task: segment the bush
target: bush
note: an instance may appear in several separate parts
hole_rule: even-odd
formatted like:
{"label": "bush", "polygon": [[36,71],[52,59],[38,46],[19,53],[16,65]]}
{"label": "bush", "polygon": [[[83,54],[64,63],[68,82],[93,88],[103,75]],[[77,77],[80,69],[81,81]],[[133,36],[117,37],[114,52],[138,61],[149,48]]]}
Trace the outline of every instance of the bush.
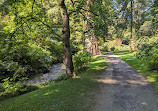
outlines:
{"label": "bush", "polygon": [[153,47],[151,52],[149,52],[149,56],[150,54],[148,64],[149,69],[158,71],[158,45],[157,45]]}
{"label": "bush", "polygon": [[[101,51],[115,51],[115,47],[118,47],[116,40],[112,40],[114,41],[105,42],[102,46],[99,47]],[[118,50],[117,48],[116,50]]]}
{"label": "bush", "polygon": [[149,53],[152,49],[154,47],[152,45],[144,44],[139,48],[139,49],[136,55],[136,57],[140,59],[145,58],[149,56],[150,56]]}
{"label": "bush", "polygon": [[150,70],[154,70],[158,71],[158,41],[154,41],[154,43],[151,39],[151,41],[148,41],[148,43],[145,43],[141,45],[139,45],[138,50],[137,54],[136,52],[136,57],[140,59],[144,60],[145,63],[143,64],[146,64]]}
{"label": "bush", "polygon": [[12,78],[10,77],[5,78],[3,81],[4,81],[1,86],[3,90],[3,92],[1,96],[5,96],[9,94],[11,96],[18,95],[18,92],[23,92],[22,88],[24,87],[25,83],[25,81],[28,79],[26,77],[22,77],[22,76],[18,74],[14,74]]}
{"label": "bush", "polygon": [[108,49],[107,42],[106,42],[100,46],[99,45],[99,49],[103,52],[108,51]]}
{"label": "bush", "polygon": [[111,51],[115,51],[115,47],[111,47],[110,50]]}
{"label": "bush", "polygon": [[18,74],[14,74],[12,78],[11,77],[5,78],[3,81],[5,82],[1,83],[0,90],[1,88],[0,98],[12,97],[15,96],[23,94],[29,92],[33,91],[39,88],[36,86],[30,85],[26,85],[25,82],[27,79],[26,77],[22,77],[22,76]]}
{"label": "bush", "polygon": [[[29,75],[33,74],[44,73],[48,71],[49,71],[51,59],[50,52],[46,50],[41,47],[36,46],[38,45],[32,44],[23,45],[25,44],[18,46],[16,46],[12,47],[12,48],[7,56],[3,58],[1,58],[2,60],[0,62],[0,67],[1,75],[5,75],[4,76],[0,78],[0,79],[4,77],[12,77],[15,72],[19,74],[21,73],[25,74],[29,74]],[[5,56],[5,53],[4,54]]]}
{"label": "bush", "polygon": [[22,66],[17,63],[19,62],[10,61],[6,61],[2,62],[0,59],[0,70],[1,74],[0,78],[0,82],[1,84],[2,80],[8,77],[13,77],[14,74],[18,74],[22,76],[26,76],[27,68],[27,67]]}
{"label": "bush", "polygon": [[49,50],[49,52],[50,52],[52,56],[51,59],[51,63],[56,63],[63,62],[64,55],[64,51],[62,42],[59,42],[51,40],[47,40],[47,50]]}
{"label": "bush", "polygon": [[87,62],[90,62],[92,56],[91,53],[84,51],[79,51],[78,53],[73,56],[73,58],[74,66],[75,70],[79,70],[85,66],[87,64],[89,63]]}

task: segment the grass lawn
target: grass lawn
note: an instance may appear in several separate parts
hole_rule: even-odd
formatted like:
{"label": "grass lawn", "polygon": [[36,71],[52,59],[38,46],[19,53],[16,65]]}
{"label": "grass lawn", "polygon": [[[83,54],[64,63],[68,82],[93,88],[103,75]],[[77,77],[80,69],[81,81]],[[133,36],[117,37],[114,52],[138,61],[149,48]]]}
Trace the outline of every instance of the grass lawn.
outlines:
{"label": "grass lawn", "polygon": [[153,84],[155,88],[156,92],[158,92],[158,72],[150,71],[149,70],[146,64],[143,63],[145,63],[144,61],[139,59],[134,56],[135,52],[131,53],[130,53],[127,51],[120,51],[118,52],[114,52],[115,55],[117,55],[123,60],[138,71],[138,72],[142,73],[145,77],[147,77],[150,82],[153,83]]}
{"label": "grass lawn", "polygon": [[50,83],[46,86],[37,90],[20,96],[5,100],[1,101],[0,102],[0,111],[89,111],[91,107],[95,104],[95,94],[99,89],[97,80],[95,80],[95,75],[101,73],[101,69],[105,69],[107,67],[105,59],[101,57],[97,56],[95,56],[89,64],[87,69],[85,72],[78,74],[79,77],[75,79],[70,79],[65,81],[61,81],[56,83]]}

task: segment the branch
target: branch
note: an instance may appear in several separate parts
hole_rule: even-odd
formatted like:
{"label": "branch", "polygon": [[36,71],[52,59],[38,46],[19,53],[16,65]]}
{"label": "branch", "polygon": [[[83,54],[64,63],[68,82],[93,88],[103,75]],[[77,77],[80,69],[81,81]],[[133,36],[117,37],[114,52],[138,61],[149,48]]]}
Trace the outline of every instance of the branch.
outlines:
{"label": "branch", "polygon": [[90,12],[94,15],[96,16],[100,16],[98,15],[92,11],[81,8],[82,10]]}
{"label": "branch", "polygon": [[35,0],[33,0],[32,10],[32,14],[33,14],[33,10],[35,2]]}
{"label": "branch", "polygon": [[[39,19],[35,18],[32,17],[32,18],[25,20],[28,21],[34,19],[40,22],[48,28],[56,35],[60,38],[63,38],[53,30],[50,26]],[[22,24],[11,33],[10,34],[11,38],[10,39],[12,38],[15,33],[16,33],[18,29],[22,27],[24,23],[25,23],[27,22],[23,22]]]}
{"label": "branch", "polygon": [[87,22],[92,26],[90,27],[94,28],[93,25],[85,16],[80,10],[79,13],[83,16],[86,21],[87,19]]}
{"label": "branch", "polygon": [[93,15],[98,16],[100,15],[98,15],[93,12],[89,10],[84,9],[81,7],[77,8],[76,10],[74,10],[68,14],[70,17],[71,14],[80,10],[85,10],[83,11],[91,12]]}
{"label": "branch", "polygon": [[60,38],[63,38],[53,30],[50,26],[39,19],[35,18],[31,18],[34,19],[40,22],[48,28],[56,35]]}

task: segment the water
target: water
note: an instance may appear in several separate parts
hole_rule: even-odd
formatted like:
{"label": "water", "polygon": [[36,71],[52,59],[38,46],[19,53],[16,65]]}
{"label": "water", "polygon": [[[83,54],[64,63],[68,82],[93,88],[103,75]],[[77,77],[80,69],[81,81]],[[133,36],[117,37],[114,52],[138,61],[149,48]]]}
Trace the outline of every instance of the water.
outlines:
{"label": "water", "polygon": [[63,63],[60,63],[52,65],[52,67],[49,73],[41,74],[37,74],[39,75],[34,76],[26,82],[28,83],[26,84],[33,84],[31,85],[35,84],[39,84],[47,82],[51,80],[55,80],[56,79],[63,74],[66,74],[66,68],[64,64]]}

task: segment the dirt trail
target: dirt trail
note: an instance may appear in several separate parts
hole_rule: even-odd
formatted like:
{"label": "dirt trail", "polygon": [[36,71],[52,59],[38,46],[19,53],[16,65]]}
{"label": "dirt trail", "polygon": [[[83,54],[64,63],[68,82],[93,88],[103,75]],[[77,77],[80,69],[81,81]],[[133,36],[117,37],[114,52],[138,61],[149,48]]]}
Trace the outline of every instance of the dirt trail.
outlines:
{"label": "dirt trail", "polygon": [[158,95],[155,93],[153,88],[145,78],[134,69],[124,62],[117,56],[113,55],[112,52],[107,55],[109,61],[108,65],[110,66],[106,70],[100,77],[99,81],[101,82],[100,86],[101,90],[101,93],[98,95],[97,100],[98,104],[94,107],[93,111],[158,111]]}

